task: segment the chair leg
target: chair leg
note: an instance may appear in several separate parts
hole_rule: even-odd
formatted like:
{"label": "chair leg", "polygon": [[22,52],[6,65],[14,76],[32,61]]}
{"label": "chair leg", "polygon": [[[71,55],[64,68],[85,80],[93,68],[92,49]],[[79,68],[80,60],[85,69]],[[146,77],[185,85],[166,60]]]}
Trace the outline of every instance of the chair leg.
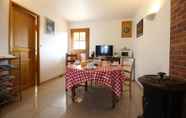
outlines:
{"label": "chair leg", "polygon": [[129,96],[131,99],[132,95],[132,89],[131,91],[132,87],[132,84],[130,80],[129,87]]}

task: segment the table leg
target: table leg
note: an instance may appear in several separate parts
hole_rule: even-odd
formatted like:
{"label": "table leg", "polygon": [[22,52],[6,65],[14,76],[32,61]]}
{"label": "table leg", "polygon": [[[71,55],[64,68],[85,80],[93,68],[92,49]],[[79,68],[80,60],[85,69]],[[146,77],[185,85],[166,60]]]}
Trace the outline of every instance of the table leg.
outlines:
{"label": "table leg", "polygon": [[115,108],[117,102],[118,104],[119,100],[119,99],[117,95],[113,92],[112,93],[112,108]]}
{"label": "table leg", "polygon": [[88,89],[88,82],[85,82],[85,90],[87,93]]}
{"label": "table leg", "polygon": [[112,92],[112,108],[115,108],[116,104],[116,97],[114,92]]}
{"label": "table leg", "polygon": [[91,80],[91,88],[93,85],[93,80]]}
{"label": "table leg", "polygon": [[72,101],[75,102],[75,98],[76,94],[75,91],[76,87],[74,85],[71,90],[72,94]]}

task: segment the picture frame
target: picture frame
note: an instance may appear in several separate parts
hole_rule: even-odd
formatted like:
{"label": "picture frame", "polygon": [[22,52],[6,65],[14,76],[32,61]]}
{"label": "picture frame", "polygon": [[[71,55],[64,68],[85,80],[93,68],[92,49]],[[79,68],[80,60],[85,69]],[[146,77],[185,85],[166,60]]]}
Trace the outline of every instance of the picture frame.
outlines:
{"label": "picture frame", "polygon": [[123,21],[122,24],[122,28],[121,37],[124,38],[131,38],[132,36],[132,21]]}
{"label": "picture frame", "polygon": [[55,32],[55,22],[52,20],[48,18],[45,18],[45,30],[46,34],[54,34]]}
{"label": "picture frame", "polygon": [[143,19],[139,21],[137,25],[137,38],[143,36],[144,24],[144,20]]}

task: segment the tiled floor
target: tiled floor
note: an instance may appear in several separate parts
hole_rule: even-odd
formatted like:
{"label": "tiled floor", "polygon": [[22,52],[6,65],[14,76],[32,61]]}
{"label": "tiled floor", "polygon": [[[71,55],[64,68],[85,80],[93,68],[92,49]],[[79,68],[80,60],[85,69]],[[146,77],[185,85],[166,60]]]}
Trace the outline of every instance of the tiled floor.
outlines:
{"label": "tiled floor", "polygon": [[[22,102],[18,103],[15,103],[4,108],[0,108],[0,118],[137,118],[137,117],[141,112],[141,93],[139,88],[137,84],[133,82],[132,96],[131,100],[128,96],[126,92],[124,94],[117,105],[115,109],[111,109],[111,93],[109,89],[105,88],[89,88],[89,90],[85,95],[84,93],[83,101],[80,103],[72,103],[70,98],[70,94],[66,95],[64,87],[64,81],[63,77],[58,79],[54,80],[44,84],[39,87],[38,89],[34,88],[27,90],[23,93],[23,98]],[[82,96],[82,93],[80,91],[79,96]]]}

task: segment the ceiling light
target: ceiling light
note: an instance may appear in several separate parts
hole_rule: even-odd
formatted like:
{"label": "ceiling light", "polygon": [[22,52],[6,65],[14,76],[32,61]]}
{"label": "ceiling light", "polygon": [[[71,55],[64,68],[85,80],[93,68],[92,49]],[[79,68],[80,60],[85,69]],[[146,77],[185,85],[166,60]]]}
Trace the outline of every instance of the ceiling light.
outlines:
{"label": "ceiling light", "polygon": [[156,13],[160,11],[160,4],[154,4],[152,7],[152,13]]}

